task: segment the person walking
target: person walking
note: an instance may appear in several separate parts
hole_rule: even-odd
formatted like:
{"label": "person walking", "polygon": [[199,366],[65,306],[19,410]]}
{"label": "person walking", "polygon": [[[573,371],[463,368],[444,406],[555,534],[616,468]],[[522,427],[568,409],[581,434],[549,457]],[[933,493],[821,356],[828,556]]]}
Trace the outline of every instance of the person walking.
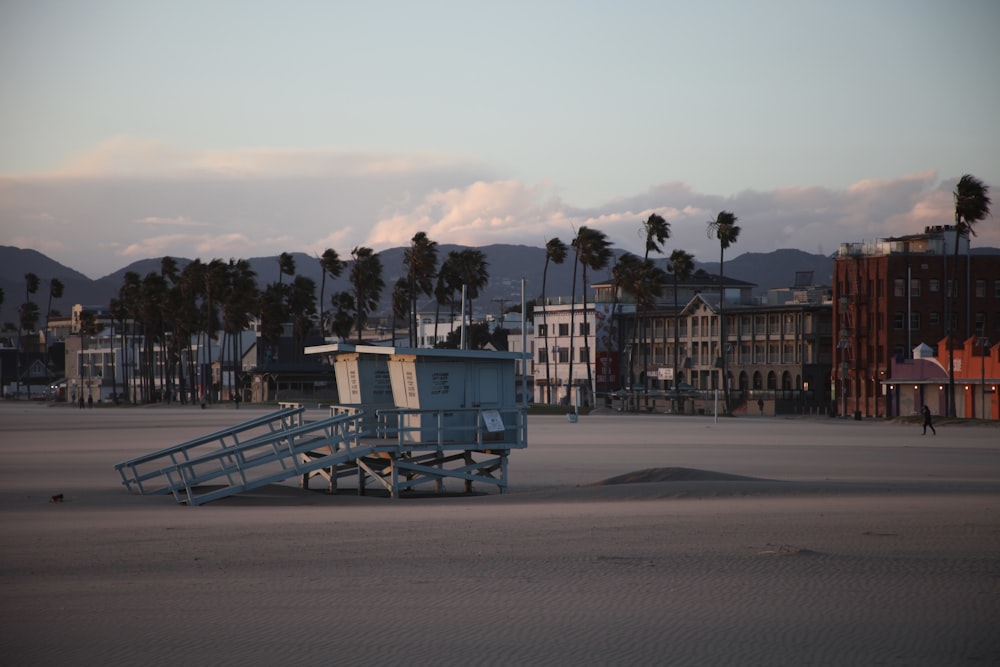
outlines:
{"label": "person walking", "polygon": [[923,422],[923,435],[926,435],[927,428],[930,427],[933,435],[936,435],[936,430],[932,423],[932,416],[928,407],[925,403],[922,408]]}
{"label": "person walking", "polygon": [[764,415],[764,403],[762,399],[758,399],[757,403],[760,415],[762,418]]}

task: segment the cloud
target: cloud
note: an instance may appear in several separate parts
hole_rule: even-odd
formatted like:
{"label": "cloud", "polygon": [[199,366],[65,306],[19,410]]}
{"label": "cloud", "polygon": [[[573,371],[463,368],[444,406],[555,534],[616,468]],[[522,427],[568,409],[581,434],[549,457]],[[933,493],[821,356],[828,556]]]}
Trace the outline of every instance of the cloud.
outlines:
{"label": "cloud", "polygon": [[[330,246],[346,258],[354,246],[367,245],[379,250],[407,244],[416,232],[425,231],[434,241],[464,245],[510,243],[540,246],[554,236],[568,242],[583,225],[604,231],[615,246],[638,253],[643,251],[642,222],[656,212],[671,222],[672,234],[664,250],[683,248],[703,261],[717,261],[719,247],[706,233],[706,223],[724,209],[736,213],[743,231],[727,257],[788,247],[830,254],[842,243],[864,241],[922,231],[925,227],[953,221],[951,191],[958,177],[940,180],[937,173],[926,171],[888,179],[862,179],[846,188],[790,187],[766,191],[747,190],[728,197],[697,191],[681,181],[664,182],[586,209],[563,200],[559,186],[551,181],[532,183],[495,175],[490,168],[457,158],[315,150],[308,151],[255,149],[195,153],[174,150],[162,144],[117,138],[47,174],[0,175],[0,243],[34,248],[88,275],[103,275],[137,259],[167,255],[202,259],[259,256],[297,250],[317,255]],[[979,225],[976,246],[1000,246],[1000,227],[991,219]]]}

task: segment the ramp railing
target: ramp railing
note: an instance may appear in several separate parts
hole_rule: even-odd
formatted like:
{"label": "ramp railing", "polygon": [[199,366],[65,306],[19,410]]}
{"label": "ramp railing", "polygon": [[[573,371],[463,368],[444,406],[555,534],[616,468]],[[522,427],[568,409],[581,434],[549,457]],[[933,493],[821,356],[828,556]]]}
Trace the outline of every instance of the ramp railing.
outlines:
{"label": "ramp railing", "polygon": [[205,454],[236,446],[245,441],[257,438],[262,435],[279,433],[303,424],[304,407],[283,409],[201,437],[118,463],[114,466],[121,476],[123,485],[129,490],[144,494],[163,494],[171,492],[163,471],[168,468],[199,457]]}
{"label": "ramp railing", "polygon": [[169,490],[179,502],[197,505],[322,469],[334,467],[342,463],[365,456],[375,450],[374,443],[363,446],[358,425],[363,412],[352,414],[344,414],[266,435],[187,460],[183,460],[163,469]]}

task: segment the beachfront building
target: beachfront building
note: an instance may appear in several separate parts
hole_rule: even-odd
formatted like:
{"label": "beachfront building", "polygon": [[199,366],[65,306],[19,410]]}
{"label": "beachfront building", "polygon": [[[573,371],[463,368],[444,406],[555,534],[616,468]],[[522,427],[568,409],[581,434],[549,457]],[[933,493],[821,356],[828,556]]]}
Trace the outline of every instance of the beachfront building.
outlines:
{"label": "beachfront building", "polygon": [[[888,416],[918,416],[923,405],[927,405],[933,414],[947,414],[947,390],[950,380],[948,371],[949,359],[947,355],[937,356],[935,348],[921,342],[907,358],[893,359],[890,365],[891,379],[884,382]],[[956,386],[956,413],[957,417],[993,420],[1000,420],[1000,344],[983,337],[969,337],[961,347],[953,350]],[[941,341],[940,349],[945,349],[946,339]]]}
{"label": "beachfront building", "polygon": [[[734,413],[756,412],[761,400],[767,414],[821,414],[829,411],[828,385],[832,361],[832,289],[812,284],[811,272],[802,273],[793,287],[769,291],[764,298],[753,298],[750,283],[727,290],[725,308],[720,308],[720,293],[697,293],[686,303],[677,307],[659,307],[638,313],[638,335],[635,331],[635,317],[624,313],[624,331],[638,341],[637,354],[628,355],[634,390],[655,396],[664,393],[671,398],[670,410],[696,411],[706,409],[703,402],[678,400],[677,389],[712,400],[717,390],[723,400],[723,352],[730,393],[729,409]],[[723,313],[727,322],[725,340],[720,339],[720,320]],[[719,410],[726,410],[724,399]]]}
{"label": "beachfront building", "polygon": [[[959,235],[952,226],[927,227],[923,233],[864,243],[842,244],[835,261],[834,286],[835,357],[831,388],[839,414],[856,418],[888,415],[886,393],[893,380],[893,363],[914,359],[913,350],[926,343],[937,359],[948,359],[949,332],[955,349],[956,373],[963,372],[958,369],[958,350],[970,339],[1000,340],[1000,255],[970,254],[968,237]],[[963,400],[960,389],[956,388],[956,402]]]}

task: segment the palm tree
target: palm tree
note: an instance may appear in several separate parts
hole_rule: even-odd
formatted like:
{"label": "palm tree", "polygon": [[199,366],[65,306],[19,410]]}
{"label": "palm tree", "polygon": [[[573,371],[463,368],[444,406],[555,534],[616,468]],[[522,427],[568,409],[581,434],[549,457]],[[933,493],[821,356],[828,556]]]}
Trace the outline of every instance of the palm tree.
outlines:
{"label": "palm tree", "polygon": [[47,367],[50,360],[50,355],[48,341],[48,335],[50,319],[52,312],[52,301],[55,299],[61,299],[64,292],[64,284],[57,278],[53,278],[49,280],[48,303],[45,313],[45,337],[46,343],[45,347],[46,363]]}
{"label": "palm tree", "polygon": [[434,291],[434,278],[437,271],[437,260],[438,246],[437,242],[430,240],[425,232],[419,231],[412,237],[410,247],[405,249],[403,255],[403,260],[407,270],[406,280],[408,284],[409,306],[409,334],[411,347],[417,347],[417,319],[418,315],[417,302],[418,295],[431,296]]}
{"label": "palm tree", "polygon": [[720,260],[719,275],[720,297],[719,301],[720,333],[719,351],[722,361],[721,365],[723,390],[725,410],[729,413],[729,390],[726,346],[727,342],[725,304],[724,271],[724,251],[736,242],[741,229],[737,224],[738,219],[732,212],[721,211],[715,220],[709,221],[707,229],[708,237],[718,239],[720,246]]}
{"label": "palm tree", "polygon": [[438,330],[438,325],[440,318],[440,305],[447,303],[450,309],[450,322],[454,323],[455,299],[455,294],[461,287],[461,278],[458,271],[458,266],[460,262],[460,256],[458,251],[449,251],[441,265],[435,283],[434,295],[436,303],[434,337],[435,345],[439,343]]}
{"label": "palm tree", "polygon": [[327,248],[319,259],[321,268],[320,309],[320,324],[322,331],[322,335],[325,336],[327,331],[325,313],[325,287],[326,279],[328,275],[335,279],[341,276],[344,268],[344,264],[335,250],[331,248]]}
{"label": "palm tree", "polygon": [[552,400],[551,387],[550,361],[549,352],[547,320],[546,314],[548,309],[546,298],[547,274],[550,262],[560,265],[564,263],[568,252],[566,244],[556,237],[554,237],[545,243],[545,262],[543,270],[543,275],[541,299],[543,304],[542,313],[543,318],[542,327],[544,334],[544,346],[546,362],[546,379],[547,403],[551,404]]}
{"label": "palm tree", "polygon": [[[29,332],[37,326],[38,318],[38,306],[31,301],[31,295],[37,293],[40,285],[39,277],[35,273],[30,272],[25,274],[25,302],[19,310],[19,318],[17,366],[18,381],[16,394],[19,399],[22,381],[21,372],[21,356],[23,352],[30,369],[30,357],[28,348],[23,343],[23,331]],[[31,386],[29,381],[27,388],[29,401],[31,397]]]}
{"label": "palm tree", "polygon": [[391,320],[392,344],[396,345],[396,339],[397,323],[399,319],[406,319],[411,326],[409,326],[410,332],[409,342],[411,347],[414,347],[412,332],[412,321],[408,316],[410,312],[411,300],[411,282],[407,277],[402,276],[397,279],[392,292]]}
{"label": "palm tree", "polygon": [[295,352],[297,356],[303,354],[305,338],[310,332],[316,313],[315,283],[312,279],[305,276],[297,275],[294,279],[289,291],[288,301],[289,305],[289,312],[292,319],[294,340],[296,341]]}
{"label": "palm tree", "polygon": [[362,340],[362,334],[364,327],[367,323],[368,315],[377,308],[382,291],[385,285],[382,275],[383,268],[379,255],[370,248],[366,247],[355,247],[351,253],[353,260],[349,274],[351,284],[354,290],[355,325],[359,344]]}
{"label": "palm tree", "polygon": [[331,297],[331,305],[333,306],[334,312],[331,318],[331,332],[342,341],[346,341],[350,337],[353,325],[353,318],[352,314],[355,310],[354,299],[352,293],[345,291],[335,293]]}
{"label": "palm tree", "polygon": [[[991,215],[991,199],[989,195],[989,187],[979,179],[969,174],[965,174],[959,180],[953,193],[955,208],[955,221],[956,239],[952,269],[951,285],[946,285],[946,299],[951,296],[952,286],[957,287],[956,272],[959,253],[958,238],[975,236],[975,224]],[[956,409],[954,366],[954,324],[950,309],[946,306],[948,348],[949,352],[949,391],[948,406],[949,416],[956,417]],[[959,296],[956,292],[955,297],[957,302]]]}
{"label": "palm tree", "polygon": [[[670,237],[670,223],[658,214],[652,213],[643,225],[643,229],[645,233],[645,248],[644,261],[648,261],[650,252],[655,252],[662,255],[664,242]],[[649,364],[648,355],[648,348],[646,343],[645,326],[641,330],[641,348],[643,352],[643,367],[647,369]],[[647,306],[641,306],[637,300],[636,308],[637,308],[636,320],[637,326],[641,321],[640,310],[646,308],[652,308],[652,303]],[[643,391],[647,390],[647,383],[643,383]],[[648,271],[646,275],[651,275]]]}
{"label": "palm tree", "polygon": [[677,387],[679,367],[679,306],[677,297],[678,291],[678,282],[689,279],[694,268],[694,256],[681,249],[675,249],[669,257],[669,271],[673,277],[674,319],[673,379],[675,391]]}
{"label": "palm tree", "polygon": [[[484,288],[489,282],[488,264],[484,253],[477,249],[467,248],[458,252],[455,265],[456,275],[460,282],[465,287],[467,312],[470,324],[472,320],[472,304],[474,299],[478,298],[480,290]],[[462,327],[466,326],[463,317]],[[468,336],[465,342],[468,346]]]}
{"label": "palm tree", "polygon": [[282,286],[282,279],[284,275],[294,276],[296,272],[296,265],[294,257],[291,253],[283,252],[278,256],[279,274],[279,279],[278,284]]}
{"label": "palm tree", "polygon": [[[583,226],[578,231],[572,243],[575,253],[575,260],[582,268],[583,327],[588,338],[590,334],[587,319],[587,290],[588,280],[587,275],[588,269],[595,270],[606,269],[613,255],[611,245],[604,232]],[[576,274],[574,270],[574,288],[573,303],[571,311],[571,324],[570,363],[568,375],[570,387],[572,385],[573,363],[573,343],[575,332],[573,331],[575,310],[575,278]],[[589,344],[585,347],[588,384],[591,392],[596,393],[593,383],[592,366],[590,362],[591,352]]]}
{"label": "palm tree", "polygon": [[244,353],[241,334],[250,326],[250,319],[259,298],[255,273],[246,259],[235,260],[229,262],[229,279],[223,299],[223,329],[232,341],[233,384],[235,385],[236,399],[238,408],[242,387],[241,364]]}

